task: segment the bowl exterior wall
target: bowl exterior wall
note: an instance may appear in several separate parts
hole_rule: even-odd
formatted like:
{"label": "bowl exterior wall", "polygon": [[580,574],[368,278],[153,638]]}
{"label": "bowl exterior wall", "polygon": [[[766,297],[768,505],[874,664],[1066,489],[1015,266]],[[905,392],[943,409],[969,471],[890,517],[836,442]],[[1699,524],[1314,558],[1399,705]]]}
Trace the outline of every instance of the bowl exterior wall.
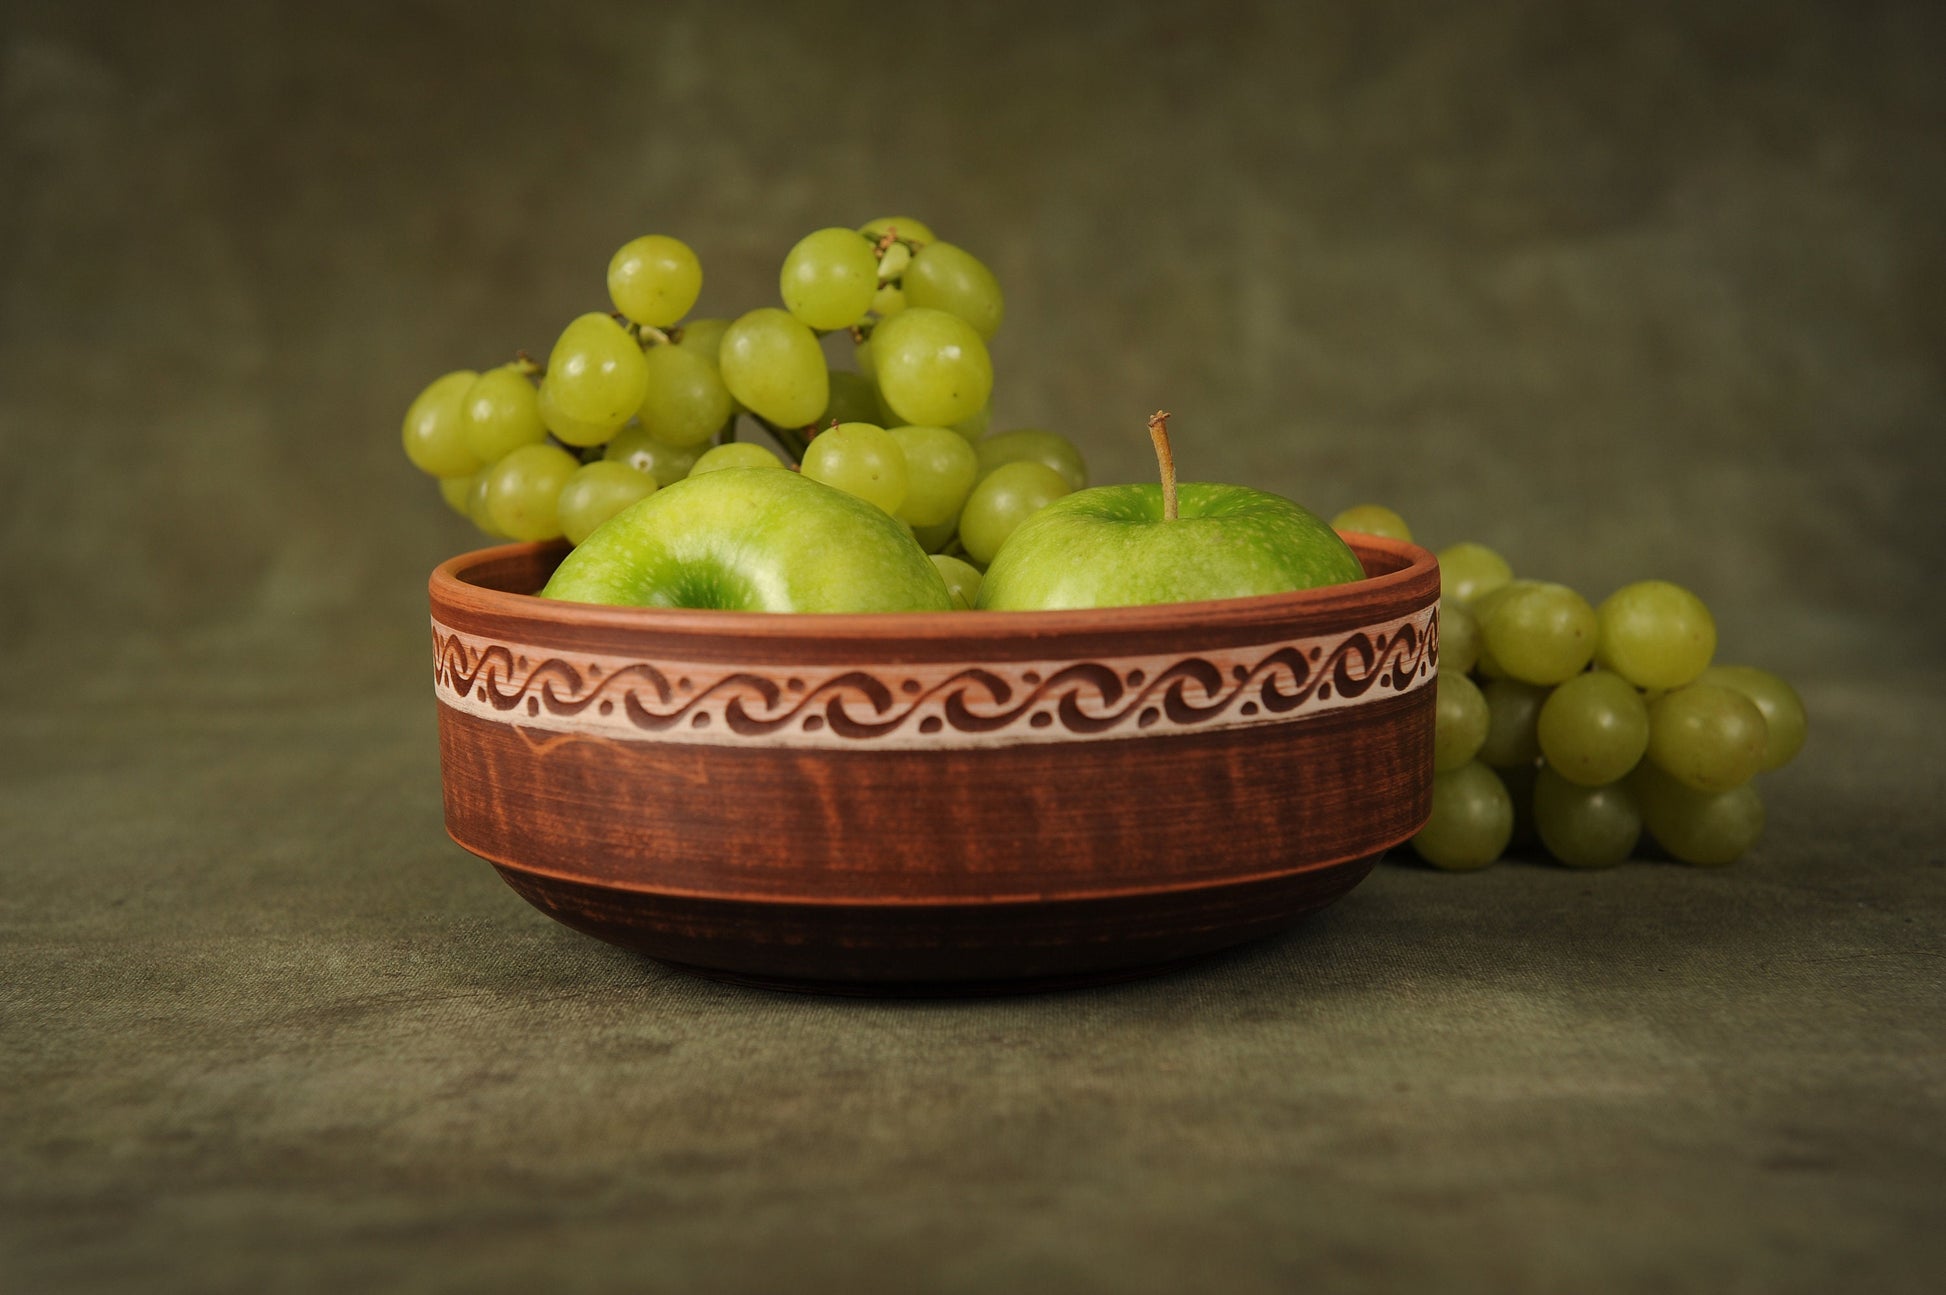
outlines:
{"label": "bowl exterior wall", "polygon": [[1164,738],[1015,746],[987,750],[841,751],[699,746],[562,737],[486,721],[442,705],[440,723],[448,828],[459,843],[490,860],[597,884],[700,898],[778,902],[997,903],[1106,897],[1270,876],[1375,854],[1414,832],[1429,812],[1429,785],[1417,774],[1432,750],[1430,690],[1304,723]]}

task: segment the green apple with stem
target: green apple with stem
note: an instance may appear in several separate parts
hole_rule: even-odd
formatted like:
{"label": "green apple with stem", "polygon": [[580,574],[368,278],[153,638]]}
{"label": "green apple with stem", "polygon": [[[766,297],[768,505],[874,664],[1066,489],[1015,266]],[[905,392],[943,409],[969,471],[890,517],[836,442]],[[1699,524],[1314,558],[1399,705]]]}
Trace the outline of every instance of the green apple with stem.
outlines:
{"label": "green apple with stem", "polygon": [[562,561],[540,596],[576,602],[673,608],[836,613],[952,610],[953,603],[943,577],[906,528],[879,507],[793,472],[761,467],[734,467],[687,477],[633,504],[595,529]]}
{"label": "green apple with stem", "polygon": [[1159,604],[1277,593],[1363,579],[1363,567],[1346,543],[1323,520],[1287,498],[1245,487],[1204,483],[1177,484],[1167,430],[1168,413],[1159,411],[1148,422],[1162,480],[1152,483],[1092,487],[1061,496],[1021,523],[996,552],[979,588],[978,607],[990,610],[1037,610]]}

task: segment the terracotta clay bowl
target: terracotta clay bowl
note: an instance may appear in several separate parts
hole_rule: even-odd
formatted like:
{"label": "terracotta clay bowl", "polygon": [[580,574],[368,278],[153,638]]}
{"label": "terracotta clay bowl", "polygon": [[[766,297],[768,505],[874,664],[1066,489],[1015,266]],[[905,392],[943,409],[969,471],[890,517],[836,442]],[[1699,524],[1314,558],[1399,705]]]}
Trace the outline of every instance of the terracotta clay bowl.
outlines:
{"label": "terracotta clay bowl", "polygon": [[1369,578],[1349,585],[1258,598],[1082,612],[822,616],[594,607],[533,597],[566,549],[545,543],[484,549],[443,563],[429,581],[447,829],[458,844],[491,862],[522,897],[572,928],[706,974],[782,987],[865,993],[973,993],[1054,987],[1142,975],[1278,931],[1350,890],[1430,813],[1439,577],[1433,556],[1414,545],[1354,536]]}

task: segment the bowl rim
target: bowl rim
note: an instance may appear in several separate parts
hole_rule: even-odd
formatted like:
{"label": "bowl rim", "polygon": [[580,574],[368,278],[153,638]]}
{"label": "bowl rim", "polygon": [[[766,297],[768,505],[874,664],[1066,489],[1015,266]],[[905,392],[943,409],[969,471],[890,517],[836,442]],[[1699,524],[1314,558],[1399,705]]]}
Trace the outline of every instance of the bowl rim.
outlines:
{"label": "bowl rim", "polygon": [[570,547],[558,540],[498,545],[458,554],[436,565],[427,588],[435,610],[474,618],[576,628],[613,634],[656,633],[778,642],[803,639],[947,645],[1106,634],[1140,636],[1198,628],[1218,632],[1323,616],[1333,620],[1392,617],[1430,582],[1434,601],[1438,600],[1436,555],[1418,544],[1359,532],[1342,533],[1368,571],[1373,563],[1390,568],[1354,581],[1283,593],[1202,601],[1053,611],[978,611],[847,613],[756,612],[602,605],[561,601],[490,587],[475,580],[486,571],[520,565],[555,549],[564,555]]}

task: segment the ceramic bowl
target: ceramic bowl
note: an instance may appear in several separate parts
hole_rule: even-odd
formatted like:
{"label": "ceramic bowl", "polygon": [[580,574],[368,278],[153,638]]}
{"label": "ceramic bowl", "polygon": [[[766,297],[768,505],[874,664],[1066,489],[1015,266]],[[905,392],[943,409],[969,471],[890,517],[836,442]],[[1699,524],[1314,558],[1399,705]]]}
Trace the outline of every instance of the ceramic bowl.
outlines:
{"label": "ceramic bowl", "polygon": [[1249,599],[1075,612],[780,615],[586,606],[533,597],[566,550],[561,544],[513,545],[464,554],[438,566],[429,583],[446,823],[455,842],[492,863],[519,895],[570,927],[706,974],[785,987],[861,992],[981,992],[1050,987],[1145,974],[1277,931],[1347,892],[1430,812],[1439,579],[1434,557],[1414,545],[1353,536],[1369,577],[1348,585]]}

